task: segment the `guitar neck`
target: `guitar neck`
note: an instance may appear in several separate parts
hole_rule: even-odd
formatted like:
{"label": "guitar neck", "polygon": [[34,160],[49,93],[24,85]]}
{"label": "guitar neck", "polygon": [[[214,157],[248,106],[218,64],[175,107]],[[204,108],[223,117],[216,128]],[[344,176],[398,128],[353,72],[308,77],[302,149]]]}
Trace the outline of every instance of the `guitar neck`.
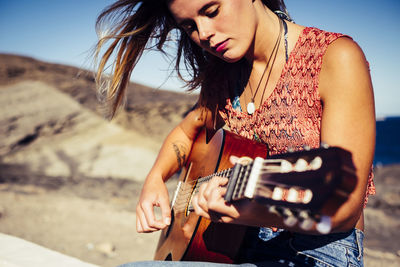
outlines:
{"label": "guitar neck", "polygon": [[199,190],[201,185],[209,181],[215,176],[230,178],[232,174],[233,169],[229,168],[203,177],[201,177],[193,181],[185,183],[186,182],[179,182],[172,202],[172,205],[177,212],[188,211],[194,211],[192,203],[192,198]]}
{"label": "guitar neck", "polygon": [[210,180],[215,176],[224,177],[229,179],[232,176],[233,168],[229,168],[209,175],[204,177],[202,177],[191,183],[187,183],[186,186],[188,186],[192,185],[191,190],[190,190],[192,194],[191,195],[187,209],[190,211],[194,211],[194,209],[192,203],[192,196],[196,194],[199,190],[201,185],[204,183],[208,182]]}
{"label": "guitar neck", "polygon": [[201,177],[194,181],[187,183],[180,183],[177,188],[173,203],[175,204],[174,208],[178,211],[193,211],[192,198],[198,192],[201,185],[207,182],[215,176],[224,177],[229,179],[227,187],[227,192],[224,198],[227,202],[230,202],[246,198],[252,199],[258,184],[259,176],[265,172],[272,173],[280,171],[282,160],[278,159],[270,159],[256,158],[255,160],[245,164],[237,164],[232,168],[213,173],[207,176]]}

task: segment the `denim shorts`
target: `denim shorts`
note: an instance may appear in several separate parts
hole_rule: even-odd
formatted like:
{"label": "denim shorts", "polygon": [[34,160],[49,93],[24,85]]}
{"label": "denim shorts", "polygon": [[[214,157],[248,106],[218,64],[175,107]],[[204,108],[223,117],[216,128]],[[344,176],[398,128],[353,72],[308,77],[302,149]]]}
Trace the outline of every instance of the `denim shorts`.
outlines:
{"label": "denim shorts", "polygon": [[222,264],[203,262],[178,262],[158,261],[136,262],[129,263],[119,266],[124,267],[144,266],[175,267],[193,266],[196,267],[222,267],[239,266],[243,267],[266,266],[336,266],[340,267],[349,266],[363,266],[363,242],[364,234],[361,230],[355,229],[348,232],[323,235],[309,235],[289,232],[284,230],[273,231],[269,228],[261,228],[259,232],[250,233],[245,240],[243,249],[239,259],[242,264]]}
{"label": "denim shorts", "polygon": [[261,228],[258,234],[259,239],[255,240],[253,244],[249,243],[245,251],[244,259],[253,262],[261,262],[271,260],[285,264],[288,266],[363,266],[363,244],[364,234],[361,230],[355,229],[348,232],[328,234],[329,235],[311,235],[294,233],[283,230],[273,231],[269,228]]}

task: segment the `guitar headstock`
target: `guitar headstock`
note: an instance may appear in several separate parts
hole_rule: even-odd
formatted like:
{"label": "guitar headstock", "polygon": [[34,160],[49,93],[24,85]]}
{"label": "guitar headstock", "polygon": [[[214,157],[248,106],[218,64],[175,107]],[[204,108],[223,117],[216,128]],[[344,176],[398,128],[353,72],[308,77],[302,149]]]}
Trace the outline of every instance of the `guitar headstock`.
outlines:
{"label": "guitar headstock", "polygon": [[305,229],[309,227],[309,220],[326,223],[328,217],[333,215],[337,209],[347,198],[354,189],[356,184],[355,170],[350,152],[338,147],[321,147],[321,148],[287,153],[273,156],[266,159],[256,158],[250,164],[241,166],[237,164],[233,169],[237,176],[228,182],[228,191],[225,198],[228,202],[246,198],[253,199],[258,202],[272,207],[272,211],[282,216],[289,226],[299,222]]}

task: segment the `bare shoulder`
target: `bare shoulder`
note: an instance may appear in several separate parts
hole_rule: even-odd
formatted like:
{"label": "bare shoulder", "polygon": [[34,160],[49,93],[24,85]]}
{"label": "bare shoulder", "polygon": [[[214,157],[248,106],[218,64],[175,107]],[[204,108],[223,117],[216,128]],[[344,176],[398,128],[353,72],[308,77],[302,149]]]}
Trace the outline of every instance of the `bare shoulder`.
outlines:
{"label": "bare shoulder", "polygon": [[353,55],[354,56],[363,56],[363,53],[361,49],[357,43],[351,38],[346,36],[343,36],[338,38],[329,45],[326,52],[326,56],[324,57],[335,56],[339,56],[348,57]]}
{"label": "bare shoulder", "polygon": [[190,111],[189,111],[185,117],[179,125],[189,138],[193,140],[198,135],[199,131],[205,128],[209,134],[213,135],[213,131],[214,132],[222,126],[223,122],[221,118],[218,113],[213,112],[208,108],[204,106],[197,105]]}
{"label": "bare shoulder", "polygon": [[346,37],[340,37],[329,45],[324,55],[320,75],[319,90],[322,98],[328,95],[346,91],[351,93],[347,90],[351,89],[353,93],[357,93],[360,90],[367,90],[372,89],[370,78],[368,63],[362,50],[358,44],[350,38]]}

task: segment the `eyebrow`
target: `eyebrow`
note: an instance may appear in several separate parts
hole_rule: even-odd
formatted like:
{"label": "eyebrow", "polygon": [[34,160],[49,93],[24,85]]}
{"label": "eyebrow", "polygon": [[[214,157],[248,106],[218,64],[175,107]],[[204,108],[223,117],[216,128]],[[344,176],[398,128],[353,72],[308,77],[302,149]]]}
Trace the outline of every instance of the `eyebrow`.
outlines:
{"label": "eyebrow", "polygon": [[[212,1],[208,3],[207,3],[201,8],[199,9],[198,14],[205,14],[206,10],[210,7],[217,3],[216,1]],[[190,19],[185,19],[183,20],[177,24],[179,25],[177,26],[181,27],[190,23]]]}

